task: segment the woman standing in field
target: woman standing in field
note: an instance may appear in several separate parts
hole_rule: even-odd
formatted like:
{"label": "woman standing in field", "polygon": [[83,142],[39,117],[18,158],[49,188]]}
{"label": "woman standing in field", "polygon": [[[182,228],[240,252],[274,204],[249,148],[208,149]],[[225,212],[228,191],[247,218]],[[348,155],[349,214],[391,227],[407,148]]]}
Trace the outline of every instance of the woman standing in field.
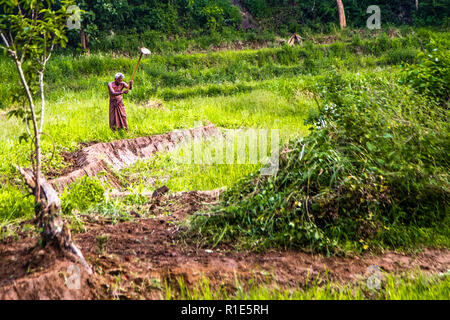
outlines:
{"label": "woman standing in field", "polygon": [[[129,85],[123,81],[124,75],[121,73],[117,73],[115,76],[115,81],[108,83],[109,93],[110,97],[109,112],[109,122],[110,128],[114,131],[124,129],[128,132],[128,126],[127,117],[125,109],[123,102],[122,94],[127,94],[132,88],[133,80],[130,80]],[[122,91],[125,87],[126,89]]]}

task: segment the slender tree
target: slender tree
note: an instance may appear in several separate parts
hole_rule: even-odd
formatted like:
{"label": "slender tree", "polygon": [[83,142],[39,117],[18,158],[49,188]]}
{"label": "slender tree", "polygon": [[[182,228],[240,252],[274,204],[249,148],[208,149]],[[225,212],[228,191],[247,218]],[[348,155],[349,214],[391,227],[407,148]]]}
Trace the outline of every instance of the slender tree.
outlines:
{"label": "slender tree", "polygon": [[346,23],[345,12],[342,0],[337,0],[338,11],[339,15],[340,28],[342,29],[346,27]]}
{"label": "slender tree", "polygon": [[81,0],[78,2],[81,7],[85,8],[85,10],[79,12],[86,13],[82,18],[80,22],[80,28],[81,46],[84,52],[88,53],[89,55],[90,51],[90,38],[89,34],[86,30],[86,27],[89,27],[90,22],[89,21],[91,18],[92,20],[91,2],[90,0]]}
{"label": "slender tree", "polygon": [[[19,168],[27,183],[32,188],[35,199],[35,209],[39,226],[42,230],[42,239],[44,244],[53,243],[70,250],[77,256],[89,271],[91,271],[81,253],[72,242],[69,230],[60,215],[60,201],[55,191],[42,175],[41,140],[43,132],[45,113],[45,95],[44,76],[47,64],[56,45],[66,46],[67,40],[65,33],[66,23],[68,18],[67,7],[74,4],[74,0],[62,0],[55,4],[55,0],[1,0],[0,5],[0,31],[1,43],[0,47],[13,61],[17,70],[24,99],[22,105],[13,110],[9,113],[23,118],[26,126],[26,137],[32,141],[34,148],[32,155],[32,171]],[[36,106],[35,98],[40,97],[40,108]]]}

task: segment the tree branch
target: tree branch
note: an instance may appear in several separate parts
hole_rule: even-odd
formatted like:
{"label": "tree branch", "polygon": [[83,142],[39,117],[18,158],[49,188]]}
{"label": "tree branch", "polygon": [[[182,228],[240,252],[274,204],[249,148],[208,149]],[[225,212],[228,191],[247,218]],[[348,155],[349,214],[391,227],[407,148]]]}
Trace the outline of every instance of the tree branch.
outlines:
{"label": "tree branch", "polygon": [[11,50],[10,47],[9,43],[4,33],[2,32],[1,31],[0,35],[2,39],[5,44],[4,48],[8,50],[7,51],[11,56],[15,57],[15,51]]}
{"label": "tree branch", "polygon": [[25,54],[28,48],[32,38],[32,33],[31,33],[27,43],[24,47],[22,51],[21,58],[20,57],[20,61],[22,64],[25,56]]}
{"label": "tree branch", "polygon": [[54,49],[55,43],[52,43],[51,47],[50,48],[48,57],[46,58],[44,62],[44,67],[46,64],[49,60],[51,56]]}
{"label": "tree branch", "polygon": [[6,38],[6,37],[2,31],[1,34],[0,34],[2,38],[2,39],[4,42],[6,46],[6,48],[9,48],[9,44]]}
{"label": "tree branch", "polygon": [[14,39],[12,36],[10,31],[7,33],[9,34],[10,42],[10,47],[11,47],[15,50],[13,51],[17,51],[15,46]]}
{"label": "tree branch", "polygon": [[46,65],[50,58],[53,50],[54,48],[54,44],[53,42],[50,48],[48,57],[43,56],[42,68],[39,72],[39,84],[41,96],[41,115],[40,122],[39,133],[42,133],[44,121],[45,109],[45,105],[44,84],[44,74]]}
{"label": "tree branch", "polygon": [[42,133],[44,120],[45,110],[45,105],[44,86],[44,70],[40,70],[42,71],[39,71],[39,85],[41,96],[41,115],[40,120],[39,133]]}

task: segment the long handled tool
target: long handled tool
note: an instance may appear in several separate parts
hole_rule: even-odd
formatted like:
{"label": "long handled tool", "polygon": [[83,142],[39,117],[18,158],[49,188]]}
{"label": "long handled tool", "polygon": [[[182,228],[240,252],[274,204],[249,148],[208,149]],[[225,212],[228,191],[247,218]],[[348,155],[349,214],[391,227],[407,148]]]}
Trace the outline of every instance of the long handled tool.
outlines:
{"label": "long handled tool", "polygon": [[132,80],[134,80],[134,78],[143,55],[150,55],[151,53],[152,52],[148,49],[144,47],[143,47],[141,48],[140,49],[140,55],[139,59],[132,76],[131,79]]}

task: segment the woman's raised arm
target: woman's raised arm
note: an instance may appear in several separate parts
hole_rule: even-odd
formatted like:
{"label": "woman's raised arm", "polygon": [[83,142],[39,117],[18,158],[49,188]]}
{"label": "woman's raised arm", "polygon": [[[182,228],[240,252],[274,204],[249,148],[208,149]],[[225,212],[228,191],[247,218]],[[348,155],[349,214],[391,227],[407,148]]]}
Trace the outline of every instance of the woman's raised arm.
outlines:
{"label": "woman's raised arm", "polygon": [[111,96],[117,96],[122,94],[122,92],[115,92],[113,88],[112,87],[112,83],[108,83],[109,92]]}

